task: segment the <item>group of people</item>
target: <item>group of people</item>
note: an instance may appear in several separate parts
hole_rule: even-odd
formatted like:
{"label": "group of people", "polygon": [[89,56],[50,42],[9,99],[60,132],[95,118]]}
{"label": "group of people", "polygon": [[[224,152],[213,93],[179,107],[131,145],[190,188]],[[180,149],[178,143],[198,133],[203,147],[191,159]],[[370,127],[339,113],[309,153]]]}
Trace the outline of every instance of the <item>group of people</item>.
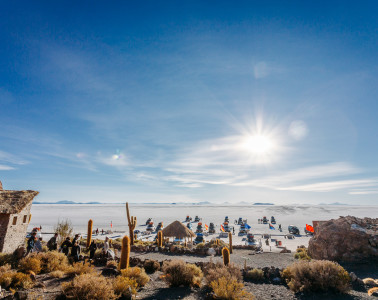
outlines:
{"label": "group of people", "polygon": [[[59,250],[67,256],[71,256],[74,260],[76,262],[80,260],[81,249],[79,244],[80,234],[76,234],[72,240],[67,236],[60,246]],[[41,234],[37,239],[37,232],[33,231],[30,237],[27,242],[27,255],[32,252],[42,252],[42,238]],[[58,251],[58,233],[55,233],[53,237],[51,237],[47,243],[47,247],[49,251]],[[114,257],[114,252],[110,248],[109,242],[109,238],[106,236],[104,243],[103,251],[103,255],[107,257],[110,256]],[[98,247],[93,239],[89,247],[90,259],[93,259],[96,251]]]}

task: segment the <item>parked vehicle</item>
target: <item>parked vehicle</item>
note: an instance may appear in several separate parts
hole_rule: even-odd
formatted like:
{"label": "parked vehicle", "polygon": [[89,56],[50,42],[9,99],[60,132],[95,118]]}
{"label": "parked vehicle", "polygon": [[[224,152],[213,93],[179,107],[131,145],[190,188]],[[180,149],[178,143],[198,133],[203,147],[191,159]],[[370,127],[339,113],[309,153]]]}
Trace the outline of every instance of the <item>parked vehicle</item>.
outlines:
{"label": "parked vehicle", "polygon": [[203,231],[203,229],[202,222],[199,222],[196,229],[196,233],[202,233]]}
{"label": "parked vehicle", "polygon": [[195,216],[194,222],[199,222],[200,220],[199,216]]}
{"label": "parked vehicle", "polygon": [[275,216],[271,216],[271,222],[272,224],[276,224],[276,221],[274,217]]}
{"label": "parked vehicle", "polygon": [[156,231],[156,229],[153,222],[150,222],[147,226],[146,230],[150,232],[152,232]]}
{"label": "parked vehicle", "polygon": [[289,233],[293,234],[294,235],[299,235],[300,233],[299,228],[293,225],[289,225],[288,228]]}
{"label": "parked vehicle", "polygon": [[267,224],[268,222],[268,220],[265,215],[262,220],[263,225],[264,224]]}
{"label": "parked vehicle", "polygon": [[146,226],[151,222],[153,222],[152,218],[148,218],[145,224]]}

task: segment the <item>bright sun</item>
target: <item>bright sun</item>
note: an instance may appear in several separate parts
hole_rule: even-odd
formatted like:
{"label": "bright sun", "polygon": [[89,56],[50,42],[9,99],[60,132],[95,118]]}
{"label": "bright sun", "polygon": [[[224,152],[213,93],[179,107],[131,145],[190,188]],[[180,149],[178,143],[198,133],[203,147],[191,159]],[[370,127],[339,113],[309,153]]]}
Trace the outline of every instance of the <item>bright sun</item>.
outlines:
{"label": "bright sun", "polygon": [[258,155],[262,155],[266,154],[272,150],[273,146],[271,139],[266,136],[262,135],[255,135],[253,136],[248,136],[243,144],[244,148],[250,152]]}

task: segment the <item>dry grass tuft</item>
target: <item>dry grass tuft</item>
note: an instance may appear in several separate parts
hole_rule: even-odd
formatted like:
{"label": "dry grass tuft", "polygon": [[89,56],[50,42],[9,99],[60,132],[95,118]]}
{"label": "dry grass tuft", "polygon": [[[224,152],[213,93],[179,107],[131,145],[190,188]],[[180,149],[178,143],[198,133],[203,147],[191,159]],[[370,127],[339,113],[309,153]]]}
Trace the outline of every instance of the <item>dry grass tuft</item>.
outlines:
{"label": "dry grass tuft", "polygon": [[129,268],[121,270],[121,276],[127,278],[134,280],[137,283],[138,287],[144,287],[150,280],[149,276],[146,273],[144,269],[137,267],[131,267],[133,268]]}
{"label": "dry grass tuft", "polygon": [[50,276],[54,278],[61,278],[65,276],[65,272],[60,270],[58,270],[50,272]]}
{"label": "dry grass tuft", "polygon": [[254,282],[260,282],[264,280],[264,272],[260,269],[258,269],[254,268],[246,273],[246,278]]}
{"label": "dry grass tuft", "polygon": [[67,257],[62,253],[60,253],[56,251],[49,251],[49,252],[41,254],[42,268],[42,272],[45,273],[49,273],[55,271],[65,271],[70,267],[68,261]]}
{"label": "dry grass tuft", "polygon": [[350,276],[346,270],[338,264],[330,261],[322,260],[303,261],[305,260],[294,263],[294,264],[284,269],[282,275],[291,290],[295,292],[328,292],[328,291],[344,293],[350,289]]}
{"label": "dry grass tuft", "polygon": [[109,268],[117,269],[118,268],[118,264],[115,260],[111,260],[107,262],[106,267]]}
{"label": "dry grass tuft", "polygon": [[174,260],[169,262],[165,262],[162,269],[165,275],[163,277],[164,280],[167,281],[170,286],[178,286],[182,285],[187,286],[200,286],[203,275],[201,269],[196,266],[192,264],[188,264],[181,260]]}
{"label": "dry grass tuft", "polygon": [[225,277],[221,277],[216,280],[211,282],[210,286],[213,290],[216,297],[216,299],[229,300],[244,300],[251,299],[249,300],[255,299],[253,295],[244,290],[244,286],[243,284],[234,279],[230,280]]}
{"label": "dry grass tuft", "polygon": [[100,300],[107,299],[112,300],[117,298],[113,290],[112,281],[104,277],[97,274],[92,273],[90,274],[83,274],[76,277],[71,281],[66,283],[62,283],[62,288],[63,292],[67,299],[84,300]]}
{"label": "dry grass tuft", "polygon": [[242,280],[242,274],[240,268],[235,265],[231,263],[230,264],[226,266],[221,263],[218,263],[214,264],[209,264],[209,266],[204,270],[205,272],[205,276],[207,285],[210,285],[211,282],[223,277],[224,277],[229,280],[235,280],[239,282]]}
{"label": "dry grass tuft", "polygon": [[158,261],[154,260],[146,260],[144,263],[144,268],[146,272],[150,274],[154,273],[159,270],[160,270],[160,263]]}
{"label": "dry grass tuft", "polygon": [[87,262],[76,262],[78,263],[74,263],[71,267],[66,270],[66,273],[70,276],[80,275],[87,274],[92,274],[96,273],[94,266],[92,266]]}
{"label": "dry grass tuft", "polygon": [[131,298],[132,296],[137,294],[137,289],[138,285],[136,281],[133,279],[121,276],[117,276],[117,277],[113,279],[113,289],[116,295],[119,297]]}

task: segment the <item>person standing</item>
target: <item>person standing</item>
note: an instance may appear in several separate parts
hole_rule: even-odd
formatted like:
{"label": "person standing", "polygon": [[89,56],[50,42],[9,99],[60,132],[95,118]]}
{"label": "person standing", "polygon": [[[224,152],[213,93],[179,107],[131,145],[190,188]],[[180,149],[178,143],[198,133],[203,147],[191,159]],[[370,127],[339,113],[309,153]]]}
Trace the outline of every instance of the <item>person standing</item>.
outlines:
{"label": "person standing", "polygon": [[71,251],[71,255],[74,259],[75,262],[78,262],[79,260],[80,250],[80,246],[78,245],[78,241],[74,241],[76,242],[72,245]]}
{"label": "person standing", "polygon": [[42,237],[40,237],[35,241],[34,245],[33,252],[38,252],[36,253],[42,252]]}
{"label": "person standing", "polygon": [[97,247],[96,243],[92,240],[92,241],[89,247],[90,253],[90,259],[93,259],[95,255],[95,253],[97,249]]}
{"label": "person standing", "polygon": [[57,250],[57,243],[58,233],[55,233],[53,237],[48,241],[47,246],[50,252],[51,251]]}
{"label": "person standing", "polygon": [[27,251],[26,255],[30,254],[29,253],[33,251],[35,243],[36,236],[36,232],[34,231],[31,233],[31,237],[28,239],[27,244]]}
{"label": "person standing", "polygon": [[77,242],[78,242],[80,235],[81,234],[76,234],[72,241],[72,245],[76,244],[74,243]]}
{"label": "person standing", "polygon": [[103,253],[106,258],[107,256],[107,255],[109,248],[109,237],[106,237],[105,240],[103,249]]}

